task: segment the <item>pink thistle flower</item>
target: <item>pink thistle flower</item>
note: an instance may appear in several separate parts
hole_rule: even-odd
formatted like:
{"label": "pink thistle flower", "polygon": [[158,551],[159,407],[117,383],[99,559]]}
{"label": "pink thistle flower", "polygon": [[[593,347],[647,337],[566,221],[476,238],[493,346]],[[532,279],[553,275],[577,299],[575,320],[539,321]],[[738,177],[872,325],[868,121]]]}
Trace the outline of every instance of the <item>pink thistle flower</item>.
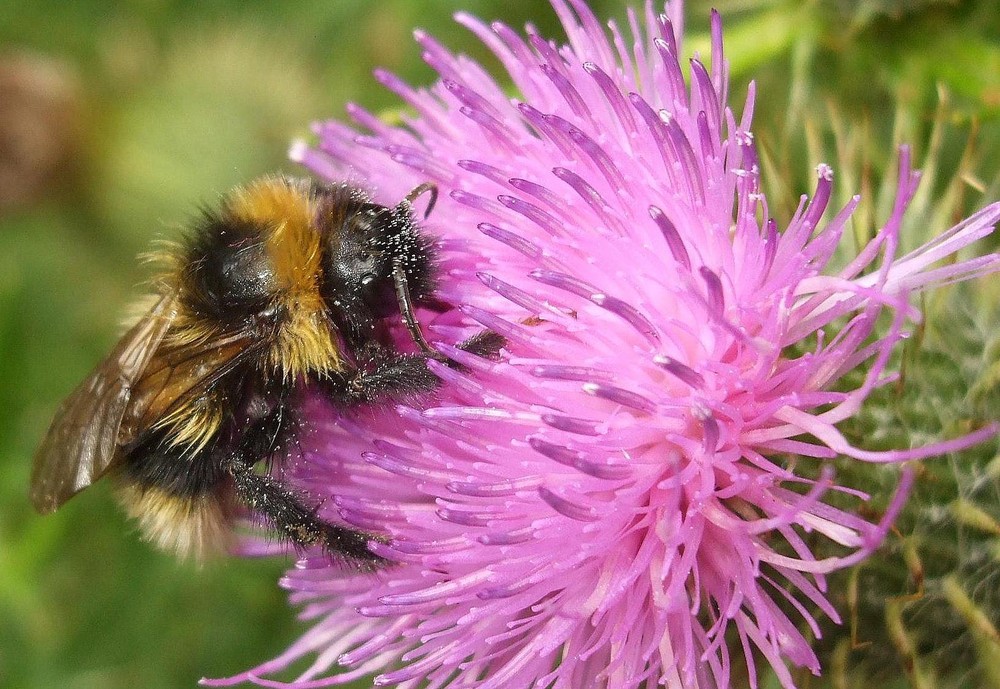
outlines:
{"label": "pink thistle flower", "polygon": [[[877,524],[826,502],[831,490],[868,498],[855,487],[837,486],[827,461],[842,455],[867,462],[904,462],[960,449],[994,435],[993,427],[928,447],[875,452],[853,447],[835,425],[856,413],[872,389],[892,379],[887,359],[919,314],[908,301],[918,291],[1000,269],[1000,255],[957,259],[954,254],[993,231],[1000,204],[988,207],[910,254],[897,256],[902,217],[919,179],[902,147],[896,204],[884,226],[858,256],[839,269],[830,265],[858,198],[825,220],[833,171],[820,164],[817,187],[783,229],[767,213],[751,131],[754,85],[739,115],[729,110],[720,18],[713,14],[710,66],[691,59],[689,88],[680,67],[681,6],[629,14],[629,32],[610,24],[610,38],[581,0],[551,0],[569,37],[568,47],[462,14],[456,16],[498,56],[519,95],[512,99],[476,62],[452,54],[421,31],[415,36],[441,80],[428,90],[416,90],[387,72],[376,76],[416,113],[396,127],[353,105],[348,110],[358,129],[332,121],[318,126],[318,147],[296,146],[292,155],[321,177],[363,184],[390,206],[421,182],[435,182],[443,194],[426,228],[441,240],[441,298],[455,309],[424,321],[442,351],[469,367],[464,373],[431,363],[444,385],[423,407],[405,405],[336,416],[317,401],[312,434],[293,474],[301,487],[322,498],[326,518],[390,534],[393,542],[372,547],[398,564],[372,575],[346,573],[319,557],[304,560],[282,582],[314,627],[280,657],[216,686],[250,680],[265,686],[324,687],[375,674],[375,684],[404,687],[537,688],[729,687],[733,652],[744,655],[754,685],[756,656],[766,659],[785,688],[794,685],[787,665],[821,670],[800,623],[820,634],[812,610],[840,620],[825,594],[825,574],[862,560],[878,546],[904,500],[913,475],[907,471]],[[448,346],[486,327],[508,338],[500,362],[480,360]],[[316,660],[289,686],[266,677],[313,653]],[[841,547],[842,556],[818,559],[809,546],[818,537]],[[863,365],[867,373],[860,387],[844,391],[843,375]],[[810,477],[792,457],[815,458],[825,468]],[[888,313],[888,332],[876,331],[876,321]]]}

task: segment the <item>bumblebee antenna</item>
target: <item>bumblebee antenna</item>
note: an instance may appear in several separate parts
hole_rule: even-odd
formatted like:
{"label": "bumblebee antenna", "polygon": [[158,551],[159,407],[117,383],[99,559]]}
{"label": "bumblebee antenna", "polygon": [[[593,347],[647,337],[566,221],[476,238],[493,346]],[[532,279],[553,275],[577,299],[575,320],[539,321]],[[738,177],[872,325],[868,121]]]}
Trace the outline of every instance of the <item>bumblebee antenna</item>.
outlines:
{"label": "bumblebee antenna", "polygon": [[[414,310],[413,301],[409,288],[404,267],[398,257],[393,263],[393,279],[398,303],[404,323],[414,342],[422,352],[435,358],[440,358],[443,356],[432,348],[423,335]],[[425,182],[412,189],[404,198],[400,205],[404,207],[408,216],[415,200],[426,193],[431,194],[424,214],[424,218],[428,218],[436,203],[438,196],[438,189],[435,183]]]}
{"label": "bumblebee antenna", "polygon": [[409,192],[404,199],[405,204],[412,206],[415,200],[425,193],[430,193],[430,198],[424,214],[425,219],[430,215],[436,203],[438,196],[438,189],[436,185],[432,183],[426,182],[419,185]]}
{"label": "bumblebee antenna", "polygon": [[441,354],[432,348],[424,337],[414,311],[413,302],[407,282],[404,268],[399,261],[395,261],[393,268],[393,279],[400,310],[404,323],[414,342],[423,352],[436,358],[440,358]]}

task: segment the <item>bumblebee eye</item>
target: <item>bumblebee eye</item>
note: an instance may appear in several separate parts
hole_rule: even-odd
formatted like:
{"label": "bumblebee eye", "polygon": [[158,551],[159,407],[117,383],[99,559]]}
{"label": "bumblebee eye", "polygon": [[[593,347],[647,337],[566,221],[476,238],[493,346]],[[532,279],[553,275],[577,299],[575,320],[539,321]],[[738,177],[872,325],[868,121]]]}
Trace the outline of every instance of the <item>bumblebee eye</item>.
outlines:
{"label": "bumblebee eye", "polygon": [[327,266],[327,271],[331,277],[342,282],[347,288],[357,287],[377,278],[380,268],[378,264],[376,254],[369,249],[357,247],[353,241],[342,241],[338,250],[330,259]]}
{"label": "bumblebee eye", "polygon": [[353,259],[355,265],[354,270],[359,274],[363,275],[363,281],[366,279],[373,279],[376,268],[376,256],[373,251],[365,250],[361,250]]}
{"label": "bumblebee eye", "polygon": [[348,337],[353,338],[366,336],[373,324],[374,320],[388,315],[395,305],[393,291],[391,258],[375,244],[387,217],[386,211],[368,213],[363,210],[346,218],[343,225],[331,229],[328,234],[323,265],[323,295],[333,315]]}
{"label": "bumblebee eye", "polygon": [[339,286],[339,291],[351,292],[369,307],[375,306],[375,294],[383,290],[378,286],[384,283],[391,286],[391,264],[383,258],[382,254],[369,247],[354,247],[351,241],[341,242],[341,249],[333,258],[328,267],[330,282]]}

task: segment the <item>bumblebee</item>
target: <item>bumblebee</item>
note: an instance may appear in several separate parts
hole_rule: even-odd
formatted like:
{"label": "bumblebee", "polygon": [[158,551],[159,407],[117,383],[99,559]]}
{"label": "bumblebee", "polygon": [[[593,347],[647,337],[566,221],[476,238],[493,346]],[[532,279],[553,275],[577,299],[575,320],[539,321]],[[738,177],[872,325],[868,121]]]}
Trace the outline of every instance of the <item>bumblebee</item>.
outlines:
{"label": "bumblebee", "polygon": [[[315,505],[256,464],[278,462],[305,423],[297,412],[307,394],[320,393],[334,405],[345,408],[431,391],[441,382],[426,366],[430,357],[455,365],[428,346],[415,315],[415,304],[434,304],[434,249],[415,218],[413,204],[418,197],[429,194],[426,216],[436,201],[436,187],[420,184],[395,207],[379,206],[358,188],[269,176],[229,193],[218,210],[203,212],[186,239],[159,252],[165,268],[156,280],[151,305],[104,359],[61,405],[34,459],[30,496],[37,511],[48,514],[102,476],[113,476],[125,509],[149,540],[178,556],[200,558],[230,548],[240,501],[298,548],[318,546],[362,565],[381,562],[368,545],[381,536],[320,520]],[[458,346],[479,356],[494,356],[502,345],[502,338],[486,330]],[[401,318],[418,351],[403,354],[387,338],[391,318]]]}

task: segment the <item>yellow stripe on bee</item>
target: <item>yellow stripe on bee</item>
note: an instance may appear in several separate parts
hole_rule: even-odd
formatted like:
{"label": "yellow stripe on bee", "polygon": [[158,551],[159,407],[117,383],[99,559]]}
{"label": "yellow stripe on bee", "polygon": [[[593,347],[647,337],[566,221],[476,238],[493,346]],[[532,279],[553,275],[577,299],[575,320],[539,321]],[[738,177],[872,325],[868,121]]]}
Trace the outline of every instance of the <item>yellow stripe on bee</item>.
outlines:
{"label": "yellow stripe on bee", "polygon": [[135,519],[144,537],[163,550],[174,553],[180,559],[192,558],[200,562],[213,555],[225,554],[229,549],[234,539],[229,511],[219,496],[212,494],[189,498],[177,497],[158,489],[131,484],[121,484],[119,488],[119,498],[129,517]]}
{"label": "yellow stripe on bee", "polygon": [[320,236],[313,226],[315,207],[304,188],[293,182],[271,177],[258,180],[236,191],[229,200],[228,209],[236,218],[265,224],[270,229],[266,244],[288,317],[269,356],[272,367],[289,379],[306,373],[342,369],[342,362],[338,346],[332,335],[326,305],[320,292],[320,278],[322,274]]}
{"label": "yellow stripe on bee", "polygon": [[222,422],[223,410],[220,404],[204,398],[199,398],[189,403],[178,407],[158,421],[154,426],[158,428],[168,426],[173,430],[166,436],[171,447],[184,447],[185,453],[191,456],[203,450],[216,433]]}

